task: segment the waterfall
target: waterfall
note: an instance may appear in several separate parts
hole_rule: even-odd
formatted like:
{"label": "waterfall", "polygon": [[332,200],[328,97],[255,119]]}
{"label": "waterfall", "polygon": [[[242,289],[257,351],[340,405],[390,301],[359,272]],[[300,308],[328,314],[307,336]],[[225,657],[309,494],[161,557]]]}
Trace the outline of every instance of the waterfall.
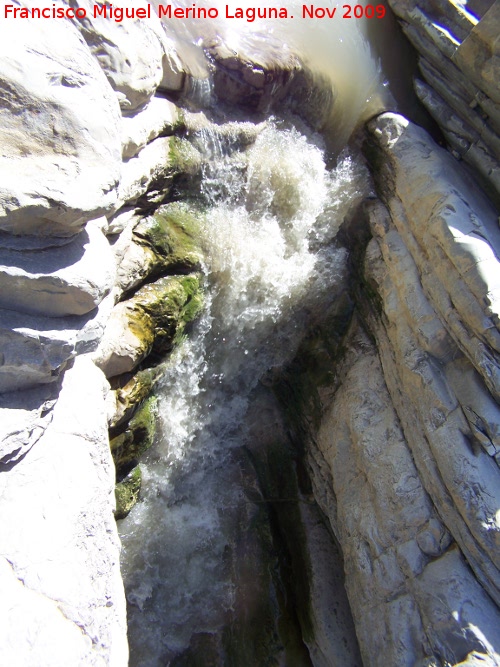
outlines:
{"label": "waterfall", "polygon": [[[198,208],[205,261],[206,298],[204,312],[191,333],[173,353],[159,391],[159,436],[142,463],[143,485],[140,502],[120,525],[123,553],[122,567],[128,602],[131,665],[150,666],[184,664],[258,664],[250,661],[225,662],[221,656],[224,629],[242,620],[252,605],[252,580],[260,557],[247,535],[247,526],[257,517],[260,490],[245,461],[248,441],[255,436],[256,420],[260,429],[273,429],[264,411],[256,418],[255,400],[264,374],[292,360],[306,332],[343,290],[346,277],[347,252],[334,239],[344,219],[370,192],[370,179],[356,150],[344,148],[330,169],[323,139],[283,120],[272,119],[259,123],[202,124],[189,137],[206,158]],[[366,110],[379,74],[359,26],[343,24],[333,34],[314,21],[291,29],[291,25],[273,24],[274,37],[285,39],[311,62],[319,55],[311,45],[315,40],[322,57],[321,71],[328,71],[338,99],[334,124],[343,143]],[[219,637],[212,648],[219,657],[192,662],[177,661],[193,644],[193,637]],[[230,33],[225,24],[226,39],[251,42],[253,48],[265,48],[263,33],[271,24],[263,22]],[[194,44],[193,22],[181,25]],[[246,133],[251,139],[242,143],[237,137]],[[243,610],[240,597],[242,587],[246,590]]]}

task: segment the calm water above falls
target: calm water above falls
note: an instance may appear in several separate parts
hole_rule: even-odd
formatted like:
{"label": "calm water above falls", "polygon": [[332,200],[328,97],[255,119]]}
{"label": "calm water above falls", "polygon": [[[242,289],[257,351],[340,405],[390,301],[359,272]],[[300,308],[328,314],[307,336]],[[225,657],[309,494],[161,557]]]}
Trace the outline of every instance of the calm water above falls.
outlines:
{"label": "calm water above falls", "polygon": [[[227,628],[240,628],[245,635],[244,618],[254,618],[253,578],[262,560],[248,534],[248,526],[256,521],[258,503],[249,501],[249,488],[260,494],[244,453],[256,429],[269,430],[264,412],[255,411],[260,381],[266,373],[292,359],[309,325],[341,292],[346,273],[346,250],[332,242],[344,218],[370,191],[369,179],[360,159],[345,148],[333,170],[327,169],[321,139],[303,134],[288,124],[271,120],[259,126],[255,143],[245,149],[229,151],[215,129],[205,129],[192,138],[208,158],[201,194],[209,204],[204,215],[201,233],[206,251],[206,308],[188,339],[176,350],[159,394],[160,435],[143,462],[142,500],[119,526],[123,545],[123,570],[129,606],[131,665],[255,665],[255,658],[227,658]],[[378,70],[359,31],[353,28],[351,33],[316,36],[318,54],[324,47],[323,62],[336,62],[330,71],[341,108],[337,109],[338,136],[347,136],[366,107],[368,89],[371,95]],[[310,60],[315,54],[303,44],[313,37],[313,27],[300,25],[286,35],[288,42],[306,49]],[[264,44],[262,33],[268,26],[257,24],[229,37]],[[286,25],[273,26],[283,36]],[[203,644],[207,636],[218,640]],[[338,68],[339,60],[346,64],[346,69]],[[295,664],[310,664],[299,658]]]}

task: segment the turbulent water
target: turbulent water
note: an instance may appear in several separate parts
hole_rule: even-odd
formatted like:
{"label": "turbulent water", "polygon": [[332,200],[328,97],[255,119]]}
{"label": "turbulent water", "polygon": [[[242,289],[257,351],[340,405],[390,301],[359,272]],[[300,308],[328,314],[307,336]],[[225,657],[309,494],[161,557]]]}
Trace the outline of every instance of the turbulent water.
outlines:
{"label": "turbulent water", "polygon": [[[120,525],[123,548],[123,572],[129,606],[131,664],[144,666],[194,664],[256,664],[205,657],[177,662],[196,637],[215,636],[249,611],[241,608],[241,587],[245,589],[245,605],[252,605],[252,571],[246,569],[253,547],[246,542],[245,523],[253,520],[248,496],[249,478],[242,456],[255,429],[255,393],[264,374],[292,359],[309,326],[340,292],[346,276],[346,251],[335,243],[335,236],[346,215],[369,193],[369,179],[360,159],[345,148],[333,169],[328,169],[323,144],[317,136],[305,136],[289,123],[272,119],[257,126],[232,123],[229,132],[208,125],[190,136],[206,160],[200,196],[203,210],[201,234],[205,251],[206,304],[203,314],[188,337],[175,352],[159,392],[160,432],[155,445],[142,463],[143,485],[140,502]],[[344,107],[361,111],[368,96],[358,90]],[[256,136],[246,147],[228,138],[241,132]],[[350,118],[339,131],[348,133],[357,120]],[[366,77],[373,77],[376,66],[372,64]],[[365,44],[361,54],[364,59],[369,50]],[[291,41],[300,39],[298,34],[290,34]],[[261,428],[268,429],[263,414]]]}

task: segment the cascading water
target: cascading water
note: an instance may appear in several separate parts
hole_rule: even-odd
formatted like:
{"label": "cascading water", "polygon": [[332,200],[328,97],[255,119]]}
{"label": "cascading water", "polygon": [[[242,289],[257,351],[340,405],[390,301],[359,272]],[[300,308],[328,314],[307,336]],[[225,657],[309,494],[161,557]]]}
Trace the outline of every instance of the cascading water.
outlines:
{"label": "cascading water", "polygon": [[[129,606],[131,665],[209,665],[310,664],[307,652],[267,663],[262,656],[273,646],[274,656],[291,655],[279,643],[285,641],[266,628],[268,608],[279,606],[280,592],[274,572],[261,582],[261,569],[274,567],[263,560],[264,550],[250,533],[258,520],[262,492],[246,456],[250,440],[255,437],[256,408],[259,382],[269,369],[278,368],[293,358],[309,327],[342,291],[346,276],[347,251],[336,243],[335,236],[346,215],[370,192],[369,177],[357,154],[344,150],[333,169],[327,168],[321,139],[303,134],[288,123],[272,119],[255,126],[247,122],[215,126],[206,123],[190,137],[206,158],[200,197],[203,201],[201,236],[205,250],[206,300],[204,312],[189,336],[173,354],[159,392],[160,435],[143,462],[142,499],[120,526],[123,549],[123,572]],[[369,95],[359,90],[347,93],[338,135],[345,137],[353,129]],[[263,654],[234,649],[234,633],[249,634],[247,624],[260,623],[269,637]],[[274,428],[264,413],[258,414],[260,432]],[[258,588],[269,587],[267,607],[258,601]],[[361,89],[377,68],[371,61],[368,73],[358,77]],[[335,82],[339,100],[347,78]],[[363,59],[370,50],[360,41]],[[299,32],[290,33],[290,40],[297,42]],[[234,137],[248,136],[246,143]]]}

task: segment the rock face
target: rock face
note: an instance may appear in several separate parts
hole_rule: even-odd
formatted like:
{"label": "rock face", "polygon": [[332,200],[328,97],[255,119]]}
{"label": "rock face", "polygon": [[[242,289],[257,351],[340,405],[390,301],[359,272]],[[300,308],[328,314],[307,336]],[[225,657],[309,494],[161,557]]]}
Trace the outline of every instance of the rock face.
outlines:
{"label": "rock face", "polygon": [[15,466],[1,472],[0,479],[2,501],[0,508],[3,526],[1,539],[2,621],[5,631],[1,649],[4,659],[13,664],[64,665],[125,665],[127,660],[125,603],[119,569],[119,545],[112,512],[114,505],[114,468],[109,450],[105,404],[107,385],[102,374],[86,356],[80,356],[66,373],[50,422],[36,443]]}
{"label": "rock face", "polygon": [[500,477],[498,454],[498,377],[499,327],[497,294],[500,237],[495,210],[474,188],[451,155],[436,145],[425,132],[400,116],[386,113],[369,123],[367,151],[380,200],[369,201],[365,207],[368,241],[365,253],[360,253],[355,315],[342,343],[340,359],[333,357],[334,392],[318,390],[323,414],[309,441],[309,464],[316,497],[327,517],[344,554],[347,589],[364,665],[467,664],[498,664],[500,652],[498,493]]}
{"label": "rock face", "polygon": [[[335,243],[346,244],[352,269],[343,304],[318,363],[331,384],[311,380],[312,368],[305,368],[300,381],[310,380],[287,425],[267,387],[255,391],[253,446],[248,451],[264,498],[292,500],[293,504],[242,515],[243,534],[257,528],[267,535],[270,559],[250,554],[251,587],[244,581],[236,596],[238,604],[255,589],[268,617],[302,635],[290,654],[298,665],[500,665],[500,408],[500,236],[497,211],[470,178],[477,176],[494,202],[500,200],[500,100],[498,92],[498,2],[479,0],[470,3],[389,1],[421,58],[417,94],[439,125],[451,151],[440,148],[425,132],[401,116],[386,113],[368,123],[365,149],[377,193],[354,219],[346,220]],[[163,203],[166,197],[195,186],[204,161],[195,144],[178,135],[186,119],[165,93],[181,94],[189,75],[157,20],[116,23],[100,18],[79,22],[22,20],[1,22],[0,199],[0,617],[4,630],[0,651],[6,665],[127,665],[125,608],[115,522],[115,471],[109,443],[119,467],[118,516],[125,516],[139,495],[141,474],[137,459],[152,442],[156,401],[148,396],[163,371],[157,363],[199,311],[201,251],[195,242],[197,215],[186,203]],[[329,112],[333,97],[293,54],[272,48],[265,60],[233,52],[220,42],[209,44],[217,93],[223,101],[262,115],[286,104],[318,129]],[[235,621],[233,634],[241,633],[249,665],[283,653],[271,624],[262,644],[255,635],[254,614],[250,630]],[[227,124],[215,142],[251,144],[259,129]],[[211,640],[201,633],[184,659],[195,660]],[[234,479],[246,477],[249,463],[234,458]]]}
{"label": "rock face", "polygon": [[[134,207],[155,180],[172,176],[170,135],[181,125],[179,112],[172,102],[155,96],[158,87],[180,93],[186,74],[158,19],[118,23],[105,19],[86,21],[52,20],[43,23],[36,19],[2,21],[0,84],[3,92],[0,125],[2,183],[0,187],[0,424],[0,511],[3,527],[0,539],[1,617],[4,630],[0,652],[9,664],[56,665],[127,665],[128,657],[124,593],[119,568],[120,547],[115,524],[115,469],[109,445],[108,419],[115,406],[108,382],[89,356],[100,344],[113,307],[124,291],[116,270],[116,253],[106,236],[141,220]],[[149,277],[146,266],[141,279]]]}
{"label": "rock face", "polygon": [[41,31],[36,20],[23,20],[22,25],[12,20],[2,30],[10,31],[9,39],[3,40],[1,84],[7,95],[2,106],[0,127],[2,150],[1,162],[2,180],[0,199],[0,229],[9,233],[48,236],[71,236],[80,230],[87,220],[98,217],[110,209],[115,200],[120,174],[120,114],[118,105],[102,71],[73,25],[65,21],[52,21],[50,31]]}
{"label": "rock face", "polygon": [[418,79],[415,83],[417,95],[440,126],[455,156],[470,165],[496,202],[500,202],[500,173],[498,165],[500,158],[500,101],[498,83],[500,72],[498,37],[498,26],[500,19],[500,8],[498,2],[483,2],[461,4],[448,1],[429,0],[416,5],[405,0],[390,0],[389,4],[401,21],[404,32],[420,54],[419,64],[423,80]]}

